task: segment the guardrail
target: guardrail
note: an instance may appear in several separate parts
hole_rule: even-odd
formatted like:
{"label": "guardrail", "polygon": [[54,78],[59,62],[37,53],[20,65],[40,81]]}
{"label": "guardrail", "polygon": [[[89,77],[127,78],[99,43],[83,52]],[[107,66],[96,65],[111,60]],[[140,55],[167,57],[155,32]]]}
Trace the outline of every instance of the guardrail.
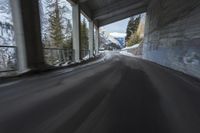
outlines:
{"label": "guardrail", "polygon": [[15,46],[8,46],[0,45],[0,72],[4,72],[15,71],[17,70],[17,65],[18,67],[17,62],[18,64],[17,59],[17,47]]}
{"label": "guardrail", "polygon": [[44,48],[44,54],[45,60],[48,65],[57,66],[62,66],[67,65],[70,61],[71,63],[73,59],[73,55],[74,53],[72,49],[58,48]]}

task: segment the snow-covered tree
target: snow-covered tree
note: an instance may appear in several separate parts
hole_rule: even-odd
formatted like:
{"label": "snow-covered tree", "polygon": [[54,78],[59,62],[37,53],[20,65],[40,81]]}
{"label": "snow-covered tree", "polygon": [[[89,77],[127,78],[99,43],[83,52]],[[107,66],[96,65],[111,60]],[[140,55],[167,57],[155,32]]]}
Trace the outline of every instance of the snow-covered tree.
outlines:
{"label": "snow-covered tree", "polygon": [[61,48],[66,47],[66,41],[69,40],[68,38],[72,37],[72,25],[70,20],[71,18],[71,11],[69,3],[65,0],[40,0],[40,4],[42,4],[42,6],[40,5],[41,14],[42,32],[42,39],[45,46],[46,47],[50,47],[48,46],[55,47],[59,47]]}
{"label": "snow-covered tree", "polygon": [[12,69],[16,67],[16,52],[14,48],[7,47],[7,46],[11,46],[15,45],[15,40],[14,29],[13,24],[12,17],[9,0],[0,0],[0,35],[0,45],[3,47],[0,47],[0,71],[4,70],[8,70]]}
{"label": "snow-covered tree", "polygon": [[64,43],[64,35],[62,31],[63,27],[62,13],[60,9],[61,9],[63,8],[58,5],[58,0],[55,0],[55,3],[51,4],[50,6],[52,10],[48,12],[49,17],[49,21],[50,25],[49,30],[51,40],[51,44],[56,47],[62,48]]}
{"label": "snow-covered tree", "polygon": [[[40,4],[41,20],[41,24],[42,29],[41,30],[42,34],[42,38],[43,44],[45,48],[51,48],[72,49],[72,27],[71,18],[72,13],[70,5],[66,0],[40,0]],[[52,50],[50,49],[46,49],[44,53],[45,55],[45,59],[49,65],[60,65],[66,61],[65,59],[66,59],[70,58],[67,56],[70,56],[66,50],[60,50],[56,49]]]}

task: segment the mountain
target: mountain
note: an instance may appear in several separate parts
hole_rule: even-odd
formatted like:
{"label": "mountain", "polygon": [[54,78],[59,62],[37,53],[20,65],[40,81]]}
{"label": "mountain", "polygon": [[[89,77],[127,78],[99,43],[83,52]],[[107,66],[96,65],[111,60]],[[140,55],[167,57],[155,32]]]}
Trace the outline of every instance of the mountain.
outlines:
{"label": "mountain", "polygon": [[112,36],[108,34],[104,31],[101,31],[100,34],[100,49],[108,49],[106,50],[121,49],[122,47],[122,46],[119,41]]}
{"label": "mountain", "polygon": [[113,32],[109,34],[111,36],[117,40],[121,45],[121,47],[125,47],[125,39],[126,33]]}

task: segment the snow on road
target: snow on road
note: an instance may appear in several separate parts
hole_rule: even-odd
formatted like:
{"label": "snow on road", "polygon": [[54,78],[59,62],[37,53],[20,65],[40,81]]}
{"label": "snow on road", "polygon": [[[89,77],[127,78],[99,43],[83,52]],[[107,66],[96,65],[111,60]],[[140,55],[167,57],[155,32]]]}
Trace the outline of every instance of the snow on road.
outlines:
{"label": "snow on road", "polygon": [[107,51],[100,51],[101,54],[103,54],[103,58],[100,60],[103,61],[110,60],[111,59],[115,56],[119,54],[117,51],[109,51],[105,50]]}
{"label": "snow on road", "polygon": [[129,52],[125,50],[121,51],[120,50],[120,54],[131,57],[136,57],[136,56]]}
{"label": "snow on road", "polygon": [[126,47],[121,50],[126,50],[138,48],[140,44],[136,44],[130,47]]}

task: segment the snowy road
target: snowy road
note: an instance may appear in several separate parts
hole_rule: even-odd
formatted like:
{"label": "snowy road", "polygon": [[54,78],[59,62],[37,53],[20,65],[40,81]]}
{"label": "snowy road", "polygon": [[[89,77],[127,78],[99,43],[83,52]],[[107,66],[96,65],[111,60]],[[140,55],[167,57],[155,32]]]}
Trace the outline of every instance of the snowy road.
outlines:
{"label": "snowy road", "polygon": [[117,51],[110,54],[106,53],[106,57],[97,62],[88,64],[83,67],[79,67],[74,70],[61,70],[50,73],[27,78],[10,84],[1,85],[0,90],[0,133],[148,133],[200,133],[200,84],[199,80],[193,78],[183,74],[140,59],[121,55]]}

